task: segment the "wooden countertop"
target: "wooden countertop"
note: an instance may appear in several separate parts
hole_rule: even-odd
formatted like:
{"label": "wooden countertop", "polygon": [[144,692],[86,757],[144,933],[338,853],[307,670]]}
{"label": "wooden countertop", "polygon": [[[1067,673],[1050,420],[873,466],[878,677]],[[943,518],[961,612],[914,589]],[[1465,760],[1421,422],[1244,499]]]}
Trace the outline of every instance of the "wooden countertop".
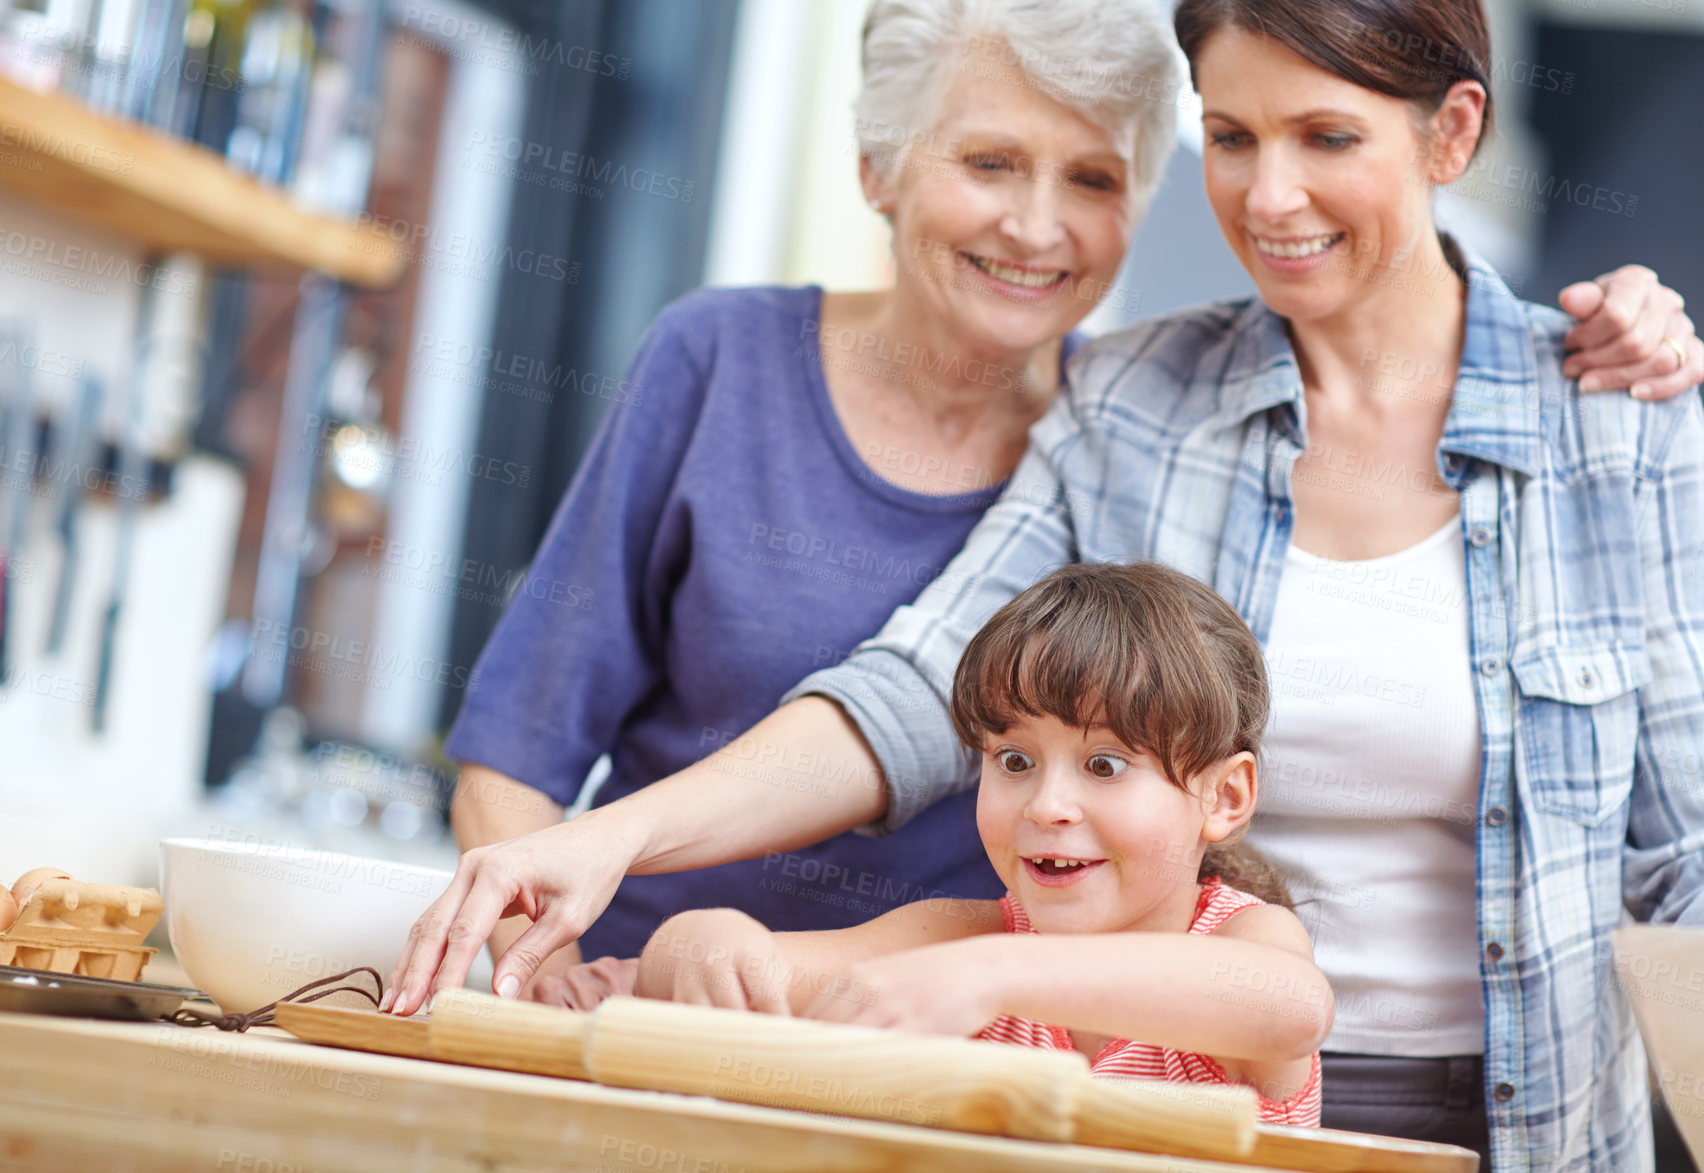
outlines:
{"label": "wooden countertop", "polygon": [[238,1035],[166,1024],[120,1023],[0,1013],[0,1166],[9,1171],[226,1171],[230,1173],[367,1173],[404,1168],[414,1171],[578,1170],[615,1173],[1050,1173],[1062,1169],[1142,1173],[1225,1173],[1229,1165],[945,1132],[907,1125],[867,1122],[315,1046],[268,1029]]}

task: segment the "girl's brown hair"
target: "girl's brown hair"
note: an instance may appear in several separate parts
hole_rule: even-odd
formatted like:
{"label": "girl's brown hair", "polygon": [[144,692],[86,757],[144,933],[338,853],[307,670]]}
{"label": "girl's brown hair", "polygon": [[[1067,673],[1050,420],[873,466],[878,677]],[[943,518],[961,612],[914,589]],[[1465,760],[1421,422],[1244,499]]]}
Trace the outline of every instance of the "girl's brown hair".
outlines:
{"label": "girl's brown hair", "polygon": [[[999,734],[1027,719],[1051,716],[1075,728],[1106,727],[1124,744],[1151,753],[1171,783],[1187,791],[1190,779],[1215,763],[1242,751],[1257,755],[1270,703],[1261,647],[1233,608],[1211,589],[1184,574],[1150,561],[1126,565],[1083,563],[1057,569],[1002,607],[970,641],[955,674],[951,710],[958,738],[979,753],[987,734]],[[1277,870],[1245,844],[1226,841],[1207,848],[1199,878],[1213,876],[1272,903],[1293,907]]]}
{"label": "girl's brown hair", "polygon": [[1436,112],[1452,85],[1463,80],[1477,81],[1486,91],[1479,144],[1491,134],[1493,120],[1490,73],[1492,64],[1489,28],[1482,0],[1181,0],[1174,13],[1174,29],[1195,78],[1199,53],[1212,35],[1230,27],[1279,43],[1312,64],[1354,85],[1415,103],[1425,114]]}

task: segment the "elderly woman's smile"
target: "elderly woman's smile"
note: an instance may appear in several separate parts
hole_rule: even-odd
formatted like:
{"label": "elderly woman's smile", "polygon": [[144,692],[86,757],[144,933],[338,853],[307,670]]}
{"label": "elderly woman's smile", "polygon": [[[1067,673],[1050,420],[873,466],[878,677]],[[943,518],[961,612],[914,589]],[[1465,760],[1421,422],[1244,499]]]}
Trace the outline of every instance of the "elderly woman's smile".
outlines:
{"label": "elderly woman's smile", "polygon": [[994,278],[1002,285],[1014,285],[1027,290],[1050,290],[1062,284],[1070,275],[1068,270],[1049,268],[1035,268],[1016,263],[1010,263],[991,257],[965,253],[966,260],[980,271]]}

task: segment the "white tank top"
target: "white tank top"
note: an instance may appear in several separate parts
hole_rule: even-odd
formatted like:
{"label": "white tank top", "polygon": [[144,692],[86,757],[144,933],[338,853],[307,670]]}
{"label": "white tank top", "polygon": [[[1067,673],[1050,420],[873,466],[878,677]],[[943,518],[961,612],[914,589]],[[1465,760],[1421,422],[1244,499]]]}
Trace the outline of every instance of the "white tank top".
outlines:
{"label": "white tank top", "polygon": [[1415,1056],[1478,1054],[1484,1051],[1475,896],[1475,843],[1481,764],[1480,733],[1470,661],[1465,559],[1458,516],[1437,533],[1400,553],[1365,561],[1336,561],[1289,548],[1266,649],[1273,699],[1251,841],[1284,869],[1299,915],[1311,934],[1318,963],[1334,986],[1337,1018],[1323,1050]]}

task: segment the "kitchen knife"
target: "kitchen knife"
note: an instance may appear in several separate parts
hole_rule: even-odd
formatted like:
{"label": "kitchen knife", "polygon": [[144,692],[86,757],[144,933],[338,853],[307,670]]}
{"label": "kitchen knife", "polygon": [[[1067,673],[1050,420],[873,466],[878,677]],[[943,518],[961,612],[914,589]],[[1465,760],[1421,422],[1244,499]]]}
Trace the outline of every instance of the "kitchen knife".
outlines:
{"label": "kitchen knife", "polygon": [[11,680],[10,645],[15,644],[12,622],[13,593],[11,583],[19,575],[19,562],[27,533],[36,464],[33,409],[28,372],[21,360],[23,330],[8,328],[0,331],[0,355],[6,356],[0,366],[0,478],[0,689]]}
{"label": "kitchen knife", "polygon": [[113,569],[108,601],[103,617],[97,673],[91,720],[93,732],[103,734],[109,698],[117,627],[126,599],[138,514],[148,490],[147,462],[143,448],[142,426],[143,366],[133,368],[128,395],[126,428],[119,439],[118,476],[116,487],[117,520]]}
{"label": "kitchen knife", "polygon": [[56,516],[55,528],[60,536],[63,555],[54,596],[47,647],[48,654],[57,654],[63,645],[76,574],[78,558],[76,518],[84,496],[89,469],[95,455],[100,412],[104,402],[104,386],[94,375],[85,374],[81,384],[74,419],[68,427],[62,427],[49,471],[50,478],[57,482],[59,498],[55,504]]}
{"label": "kitchen knife", "polygon": [[125,422],[117,441],[115,501],[117,510],[113,571],[107,606],[103,615],[94,699],[91,717],[92,731],[103,734],[109,698],[117,629],[127,593],[137,520],[148,490],[148,465],[144,443],[145,398],[148,388],[150,343],[149,334],[155,323],[154,266],[148,262],[140,271],[146,281],[139,306],[131,361],[127,377]]}

